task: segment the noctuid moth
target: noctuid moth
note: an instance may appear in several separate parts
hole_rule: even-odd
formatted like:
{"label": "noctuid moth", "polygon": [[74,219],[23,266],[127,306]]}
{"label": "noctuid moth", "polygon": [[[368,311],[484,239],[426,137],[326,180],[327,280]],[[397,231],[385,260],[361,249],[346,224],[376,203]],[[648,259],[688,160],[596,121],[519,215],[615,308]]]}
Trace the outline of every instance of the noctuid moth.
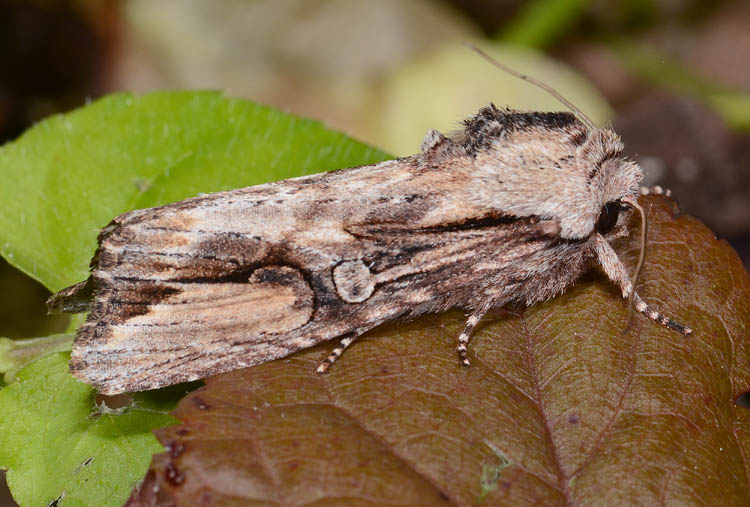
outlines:
{"label": "noctuid moth", "polygon": [[75,338],[70,365],[73,375],[109,394],[156,388],[270,361],[336,337],[341,342],[317,369],[323,373],[358,336],[385,322],[458,307],[471,312],[458,341],[459,360],[468,366],[467,345],[473,328],[488,310],[514,301],[530,305],[559,295],[593,264],[598,264],[640,313],[685,335],[691,330],[649,308],[635,292],[628,273],[609,242],[627,233],[626,224],[641,189],[642,170],[624,157],[619,136],[569,112],[522,112],[488,105],[466,120],[461,131],[447,137],[433,129],[425,137],[420,154],[396,160],[202,196],[154,208],[132,211],[117,217],[100,232],[89,279],[59,292],[47,301],[51,311],[90,312]]}

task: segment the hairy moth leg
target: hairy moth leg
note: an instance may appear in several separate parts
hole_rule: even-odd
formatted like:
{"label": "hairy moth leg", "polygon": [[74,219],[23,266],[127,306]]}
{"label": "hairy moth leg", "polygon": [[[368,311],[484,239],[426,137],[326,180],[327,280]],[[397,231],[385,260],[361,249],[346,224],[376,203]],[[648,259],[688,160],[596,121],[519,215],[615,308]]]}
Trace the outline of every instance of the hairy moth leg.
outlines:
{"label": "hairy moth leg", "polygon": [[486,304],[473,312],[468,318],[464,328],[458,338],[458,345],[456,349],[461,364],[465,366],[469,366],[470,362],[467,356],[468,343],[474,328],[491,307],[491,304]]}
{"label": "hairy moth leg", "polygon": [[[632,284],[625,268],[615,252],[609,244],[599,233],[594,236],[595,251],[600,265],[609,279],[620,287],[624,298],[628,298],[633,290]],[[634,297],[635,309],[650,319],[664,326],[679,332],[684,335],[689,335],[692,331],[691,329],[678,323],[671,319],[652,309],[635,292]]]}
{"label": "hairy moth leg", "polygon": [[662,187],[657,185],[650,187],[643,187],[645,186],[640,187],[640,194],[644,196],[649,195],[664,195],[671,198],[671,190],[662,188]]}
{"label": "hairy moth leg", "polygon": [[354,342],[360,335],[359,333],[353,332],[347,334],[341,339],[339,343],[327,357],[327,358],[320,363],[316,370],[319,373],[325,373],[336,361],[343,354],[344,350]]}

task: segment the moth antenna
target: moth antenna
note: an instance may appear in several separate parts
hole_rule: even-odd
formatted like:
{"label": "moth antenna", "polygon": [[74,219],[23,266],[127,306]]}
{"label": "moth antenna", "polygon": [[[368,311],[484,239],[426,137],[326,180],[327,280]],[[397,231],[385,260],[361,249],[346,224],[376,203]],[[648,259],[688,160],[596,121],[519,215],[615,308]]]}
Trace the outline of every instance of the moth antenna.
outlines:
{"label": "moth antenna", "polygon": [[642,220],[641,227],[641,244],[639,257],[635,272],[632,281],[632,287],[628,299],[628,317],[626,329],[626,333],[628,331],[631,325],[633,317],[635,288],[645,259],[645,252],[647,232],[647,216],[643,209],[638,203],[636,199],[626,198],[622,198],[622,202],[631,206],[639,211]]}
{"label": "moth antenna", "polygon": [[542,89],[554,97],[568,108],[591,130],[596,130],[597,128],[588,116],[585,114],[571,102],[550,86],[532,77],[517,71],[501,63],[482,50],[470,43],[464,42],[465,46],[474,51],[496,67],[511,75],[528,82]]}

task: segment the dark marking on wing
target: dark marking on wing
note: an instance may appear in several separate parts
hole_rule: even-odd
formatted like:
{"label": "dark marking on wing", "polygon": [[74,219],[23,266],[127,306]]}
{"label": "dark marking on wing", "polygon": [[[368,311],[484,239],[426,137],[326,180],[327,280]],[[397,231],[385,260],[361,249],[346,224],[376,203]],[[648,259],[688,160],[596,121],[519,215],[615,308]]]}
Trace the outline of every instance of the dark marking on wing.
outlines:
{"label": "dark marking on wing", "polygon": [[258,270],[253,273],[253,278],[259,283],[282,285],[288,284],[298,279],[299,275],[297,271],[292,271],[277,269],[267,269]]}
{"label": "dark marking on wing", "polygon": [[392,223],[380,223],[349,225],[344,229],[355,237],[370,237],[384,235],[425,233],[438,235],[444,233],[477,230],[506,226],[521,221],[530,221],[536,219],[532,217],[520,217],[504,214],[489,214],[482,217],[465,219],[461,221],[417,228],[413,227],[407,223],[396,222]]}
{"label": "dark marking on wing", "polygon": [[147,314],[153,306],[181,292],[179,289],[151,281],[147,281],[139,283],[133,283],[123,284],[117,289],[115,297],[110,298],[106,319],[109,323],[114,324],[123,323],[134,317]]}
{"label": "dark marking on wing", "polygon": [[450,232],[466,231],[491,228],[512,224],[520,220],[517,216],[501,214],[490,215],[480,218],[472,218],[458,222],[444,224],[417,229],[417,232],[422,232],[436,234],[440,234]]}

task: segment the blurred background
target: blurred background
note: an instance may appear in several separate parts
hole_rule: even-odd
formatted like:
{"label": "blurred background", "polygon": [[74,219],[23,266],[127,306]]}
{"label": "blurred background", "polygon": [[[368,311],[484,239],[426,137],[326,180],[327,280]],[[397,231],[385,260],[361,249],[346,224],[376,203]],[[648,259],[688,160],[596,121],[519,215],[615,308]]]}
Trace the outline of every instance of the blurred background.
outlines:
{"label": "blurred background", "polygon": [[[600,125],[610,124],[622,137],[629,155],[645,168],[648,183],[671,188],[684,213],[698,217],[720,237],[729,240],[750,267],[750,2],[687,0],[383,0],[66,0],[0,0],[0,143],[14,140],[27,128],[50,114],[68,111],[110,92],[185,88],[216,89],[315,119],[399,156],[416,152],[426,129],[456,130],[463,118],[489,102],[518,109],[561,110],[565,107],[533,86],[502,73],[460,44],[474,42],[504,63],[552,85]],[[44,316],[47,290],[0,260],[0,336],[15,338],[47,335],[65,328],[64,320]],[[7,495],[0,493],[0,505],[14,505]]]}

